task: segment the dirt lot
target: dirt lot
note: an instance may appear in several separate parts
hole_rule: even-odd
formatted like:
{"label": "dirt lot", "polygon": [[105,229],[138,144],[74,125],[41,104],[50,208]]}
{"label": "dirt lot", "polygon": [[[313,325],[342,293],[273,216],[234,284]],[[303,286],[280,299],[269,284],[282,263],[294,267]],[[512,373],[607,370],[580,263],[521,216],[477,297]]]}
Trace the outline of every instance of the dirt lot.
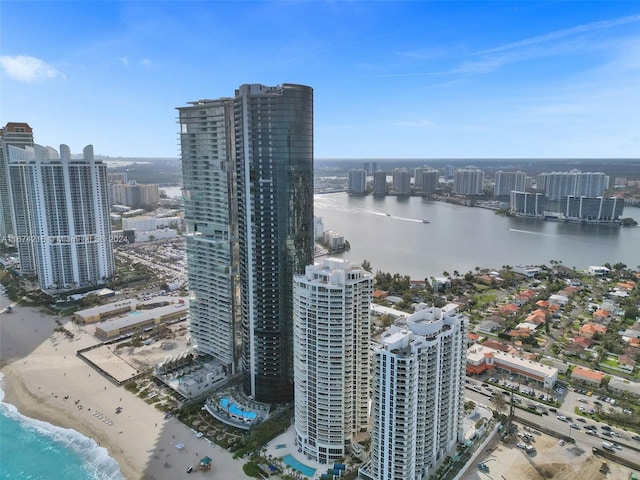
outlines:
{"label": "dirt lot", "polygon": [[[469,468],[461,478],[463,480],[577,480],[628,480],[631,472],[629,468],[607,461],[608,473],[601,473],[602,459],[591,452],[569,444],[562,446],[558,445],[558,439],[542,434],[537,434],[531,443],[536,449],[535,453],[529,454],[515,445],[522,440],[514,436],[515,440],[505,444],[496,437],[490,444],[487,451],[480,456],[473,466]],[[485,462],[490,472],[482,472],[476,467],[479,462]],[[518,431],[523,431],[521,425]]]}
{"label": "dirt lot", "polygon": [[[123,348],[118,348],[118,344],[105,345],[86,352],[82,355],[119,381],[123,382],[139,373],[152,367],[166,358],[187,350],[187,325],[185,321],[169,326],[172,333],[164,339],[155,341],[149,345],[144,345],[137,347],[127,346]],[[93,326],[86,326],[87,332],[92,333]]]}

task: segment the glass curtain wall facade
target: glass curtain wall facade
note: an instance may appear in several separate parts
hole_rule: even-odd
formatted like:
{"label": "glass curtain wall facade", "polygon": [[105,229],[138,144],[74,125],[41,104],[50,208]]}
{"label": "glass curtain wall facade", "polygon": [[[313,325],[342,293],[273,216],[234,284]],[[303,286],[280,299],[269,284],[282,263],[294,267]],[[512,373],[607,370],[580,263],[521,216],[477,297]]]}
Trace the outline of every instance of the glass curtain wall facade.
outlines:
{"label": "glass curtain wall facade", "polygon": [[198,353],[208,355],[223,363],[228,374],[234,373],[239,367],[240,349],[240,328],[238,280],[238,259],[237,224],[238,219],[234,107],[233,98],[190,102],[190,106],[179,108],[180,140],[183,174],[186,235],[187,274],[191,296],[188,316],[190,333],[194,347]]}
{"label": "glass curtain wall facade", "polygon": [[15,221],[13,214],[11,186],[9,181],[8,160],[9,162],[8,149],[10,145],[18,147],[30,146],[34,145],[33,131],[29,125],[25,123],[9,122],[4,128],[0,128],[0,242],[15,244],[14,238],[15,230]]}
{"label": "glass curtain wall facade", "polygon": [[274,87],[253,84],[241,86],[236,92],[235,104],[239,223],[240,270],[243,350],[244,392],[260,402],[279,403],[293,401],[293,316],[292,295],[293,275],[304,272],[305,266],[312,263],[314,249],[313,226],[313,89],[307,86],[288,84]]}

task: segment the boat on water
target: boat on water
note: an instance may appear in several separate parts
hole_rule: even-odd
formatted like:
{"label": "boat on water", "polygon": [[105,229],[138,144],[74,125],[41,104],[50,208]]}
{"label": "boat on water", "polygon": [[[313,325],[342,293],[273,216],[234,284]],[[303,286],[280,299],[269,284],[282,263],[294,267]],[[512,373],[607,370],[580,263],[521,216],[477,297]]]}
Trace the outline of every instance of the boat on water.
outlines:
{"label": "boat on water", "polygon": [[424,224],[428,224],[431,222],[427,219],[423,219],[422,222]]}

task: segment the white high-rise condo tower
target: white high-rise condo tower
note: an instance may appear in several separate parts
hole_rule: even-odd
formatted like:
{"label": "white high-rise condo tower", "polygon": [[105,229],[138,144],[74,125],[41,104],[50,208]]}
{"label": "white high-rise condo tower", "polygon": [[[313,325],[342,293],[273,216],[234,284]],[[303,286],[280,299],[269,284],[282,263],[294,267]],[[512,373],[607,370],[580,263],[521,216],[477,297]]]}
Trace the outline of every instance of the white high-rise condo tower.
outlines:
{"label": "white high-rise condo tower", "polygon": [[457,305],[451,304],[440,309],[434,307],[417,311],[404,321],[400,320],[382,335],[381,341],[373,350],[373,385],[371,415],[372,427],[370,461],[360,469],[360,477],[369,480],[410,480],[427,479],[447,456],[454,454],[457,443],[463,440],[463,424],[464,380],[466,359],[465,336],[467,317],[457,313]]}
{"label": "white high-rise condo tower", "polygon": [[307,266],[305,274],[294,276],[294,363],[295,385],[295,427],[297,442],[304,454],[322,463],[336,461],[344,457],[349,447],[359,433],[366,432],[368,420],[367,410],[369,387],[369,310],[373,289],[373,276],[361,268],[341,259],[326,259],[319,265]]}
{"label": "white high-rise condo tower", "polygon": [[8,146],[10,188],[12,192],[16,239],[22,273],[27,274],[37,274],[40,288],[46,291],[56,291],[90,287],[104,284],[114,274],[114,261],[110,222],[106,171],[107,165],[94,159],[92,145],[85,146],[82,159],[72,159],[69,146],[60,145],[60,156],[53,148],[35,145],[22,147]]}

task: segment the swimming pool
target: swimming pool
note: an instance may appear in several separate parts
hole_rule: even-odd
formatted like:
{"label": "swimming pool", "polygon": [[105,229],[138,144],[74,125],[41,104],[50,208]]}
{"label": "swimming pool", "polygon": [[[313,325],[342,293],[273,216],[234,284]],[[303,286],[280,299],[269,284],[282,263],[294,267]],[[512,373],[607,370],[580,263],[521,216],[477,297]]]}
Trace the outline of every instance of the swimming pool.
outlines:
{"label": "swimming pool", "polygon": [[300,462],[291,455],[287,455],[282,458],[283,462],[290,467],[300,472],[304,475],[308,477],[312,477],[315,473],[316,469],[310,467]]}
{"label": "swimming pool", "polygon": [[222,408],[237,416],[250,420],[254,420],[257,416],[257,413],[255,412],[241,410],[238,406],[233,403],[232,404],[228,398],[222,398],[219,403]]}

